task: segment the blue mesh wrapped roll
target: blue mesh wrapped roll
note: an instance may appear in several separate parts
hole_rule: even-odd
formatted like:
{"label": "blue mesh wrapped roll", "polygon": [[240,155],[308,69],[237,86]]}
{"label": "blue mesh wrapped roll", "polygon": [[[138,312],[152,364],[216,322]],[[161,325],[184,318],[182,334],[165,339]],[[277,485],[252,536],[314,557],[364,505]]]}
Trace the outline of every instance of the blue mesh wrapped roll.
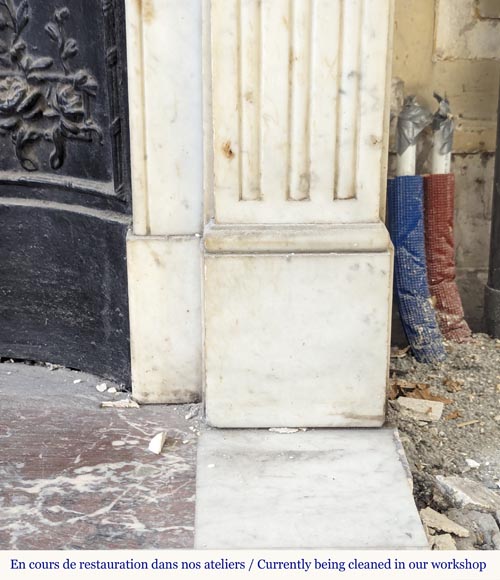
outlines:
{"label": "blue mesh wrapped roll", "polygon": [[434,309],[432,305],[427,279],[423,213],[423,178],[419,176],[403,176],[388,181],[388,224],[391,238],[395,248],[395,293],[403,326],[414,356],[419,362],[432,363],[442,361],[446,356]]}

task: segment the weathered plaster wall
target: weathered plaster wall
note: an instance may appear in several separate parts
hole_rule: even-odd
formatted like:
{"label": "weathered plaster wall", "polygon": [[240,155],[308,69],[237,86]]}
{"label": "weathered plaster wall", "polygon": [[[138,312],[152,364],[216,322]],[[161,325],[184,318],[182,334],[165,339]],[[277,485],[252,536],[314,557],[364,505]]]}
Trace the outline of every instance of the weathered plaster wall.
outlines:
{"label": "weathered plaster wall", "polygon": [[[457,180],[456,223],[457,264],[459,269],[459,282],[467,318],[474,330],[483,330],[482,322],[484,285],[486,281],[489,255],[489,234],[496,140],[496,119],[500,66],[500,2],[493,0],[396,0],[393,76],[404,80],[406,94],[418,94],[423,105],[435,109],[434,91],[448,96],[456,116],[457,128],[455,140],[454,170]],[[419,158],[421,171],[427,170],[428,147],[424,146]]]}

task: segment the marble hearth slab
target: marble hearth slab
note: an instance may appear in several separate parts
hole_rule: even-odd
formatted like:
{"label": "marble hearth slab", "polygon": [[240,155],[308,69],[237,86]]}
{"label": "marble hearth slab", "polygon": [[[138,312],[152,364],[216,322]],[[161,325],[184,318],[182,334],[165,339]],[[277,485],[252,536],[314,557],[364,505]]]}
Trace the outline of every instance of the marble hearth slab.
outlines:
{"label": "marble hearth slab", "polygon": [[413,499],[405,457],[395,431],[391,429],[315,430],[284,434],[261,430],[216,430],[204,433],[200,439],[198,451],[195,547],[199,549],[323,549],[426,549],[428,545]]}

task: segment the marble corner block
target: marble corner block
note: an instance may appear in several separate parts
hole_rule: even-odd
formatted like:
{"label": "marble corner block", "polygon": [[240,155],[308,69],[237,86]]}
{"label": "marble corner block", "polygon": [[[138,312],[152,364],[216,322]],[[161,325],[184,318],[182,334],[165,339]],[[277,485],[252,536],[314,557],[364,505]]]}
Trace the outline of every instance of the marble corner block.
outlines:
{"label": "marble corner block", "polygon": [[143,402],[158,403],[189,402],[201,398],[202,373],[201,336],[201,251],[200,240],[203,230],[203,162],[202,19],[200,0],[166,0],[154,3],[126,0],[132,179],[133,211],[133,231],[129,237],[128,248],[132,358],[132,383],[134,396]]}
{"label": "marble corner block", "polygon": [[384,404],[389,358],[389,316],[392,292],[392,248],[382,220],[387,140],[388,65],[391,39],[392,0],[213,0],[211,4],[214,202],[214,218],[204,229],[204,317],[205,401],[208,422],[217,427],[299,427],[380,426],[384,420]]}
{"label": "marble corner block", "polygon": [[158,237],[146,237],[129,235],[127,242],[128,261],[133,395],[140,403],[182,403],[198,401],[201,395],[201,297],[200,293],[201,271],[200,239],[184,236],[166,238]]}
{"label": "marble corner block", "polygon": [[317,430],[287,434],[248,430],[209,431],[201,435],[198,448],[195,532],[195,549],[380,549],[388,550],[411,549],[428,549],[428,543],[412,495],[395,432],[391,429],[361,430]]}

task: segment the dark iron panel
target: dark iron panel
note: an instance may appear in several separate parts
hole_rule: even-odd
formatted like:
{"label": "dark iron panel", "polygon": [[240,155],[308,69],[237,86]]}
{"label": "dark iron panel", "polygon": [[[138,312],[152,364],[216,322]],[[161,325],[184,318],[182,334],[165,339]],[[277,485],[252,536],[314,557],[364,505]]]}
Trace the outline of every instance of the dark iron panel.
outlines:
{"label": "dark iron panel", "polygon": [[125,239],[131,212],[127,101],[125,24],[123,0],[0,0],[0,356],[44,360],[86,370],[125,382],[129,381],[129,337]]}

